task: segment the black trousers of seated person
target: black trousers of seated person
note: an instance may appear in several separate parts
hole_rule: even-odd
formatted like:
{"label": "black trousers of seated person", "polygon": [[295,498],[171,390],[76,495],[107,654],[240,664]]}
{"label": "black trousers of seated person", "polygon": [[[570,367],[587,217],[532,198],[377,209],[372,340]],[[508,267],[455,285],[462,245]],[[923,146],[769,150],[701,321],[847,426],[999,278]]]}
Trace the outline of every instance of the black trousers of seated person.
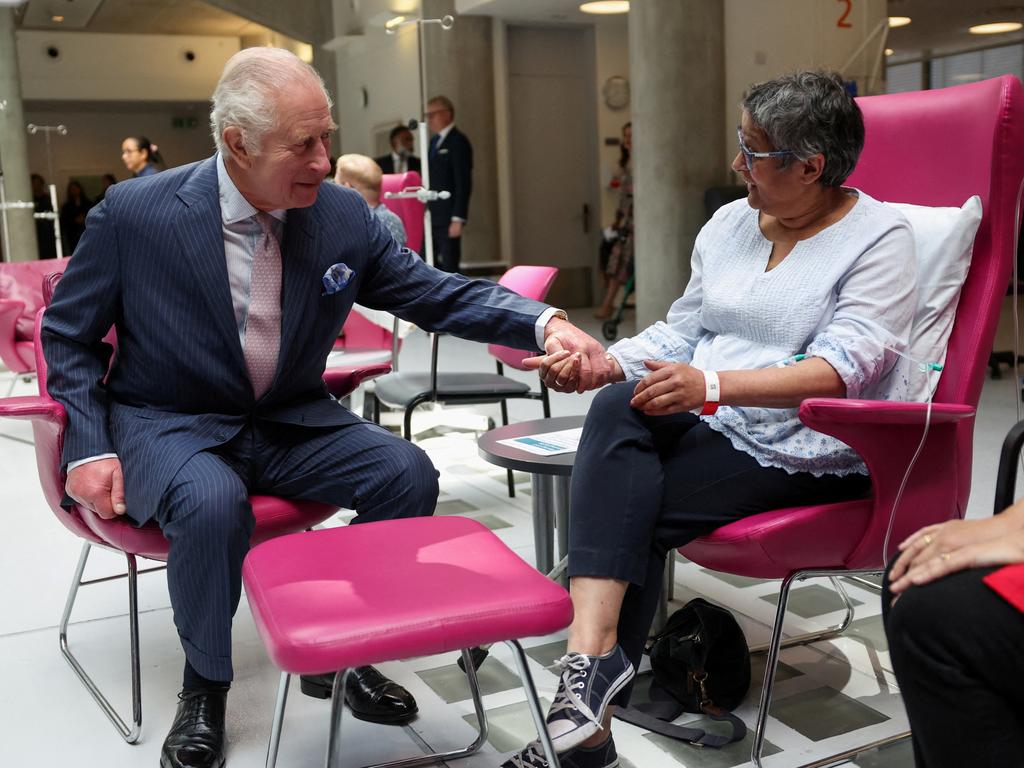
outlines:
{"label": "black trousers of seated person", "polygon": [[929,584],[909,588],[893,603],[886,576],[883,594],[883,615],[891,658],[911,725],[916,768],[1006,768],[1024,765],[1024,615],[981,581],[993,568],[979,568],[956,573]]}
{"label": "black trousers of seated person", "polygon": [[[867,475],[815,475],[764,467],[694,415],[688,413],[650,417],[628,406],[636,384],[628,382],[607,386],[597,394],[587,416],[572,475],[568,575],[612,578],[628,582],[618,624],[618,641],[634,665],[638,665],[660,598],[667,553],[725,524],[764,511],[792,506],[842,501],[864,496],[871,486]],[[616,704],[627,705],[631,691],[628,686],[616,699]]]}

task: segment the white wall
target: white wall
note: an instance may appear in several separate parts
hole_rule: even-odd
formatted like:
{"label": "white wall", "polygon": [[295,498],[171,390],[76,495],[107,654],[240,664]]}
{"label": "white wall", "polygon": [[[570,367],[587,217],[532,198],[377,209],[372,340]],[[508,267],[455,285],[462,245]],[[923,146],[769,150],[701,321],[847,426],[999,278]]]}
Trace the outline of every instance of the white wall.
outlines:
{"label": "white wall", "polygon": [[[335,38],[323,46],[335,52],[337,69],[337,92],[335,96],[340,128],[336,154],[355,152],[372,156],[384,150],[378,144],[382,133],[386,144],[386,133],[396,124],[421,115],[419,53],[415,24],[402,27],[393,35],[385,34],[383,22],[398,13],[414,14],[419,4],[410,0],[367,0],[357,5],[355,14],[348,0],[334,0]],[[418,156],[426,154],[417,148]]]}
{"label": "white wall", "polygon": [[727,152],[726,167],[736,154],[735,128],[739,120],[739,103],[747,86],[799,69],[823,68],[839,70],[847,80],[857,81],[860,96],[884,91],[884,44],[887,14],[885,0],[852,0],[850,12],[843,22],[851,26],[840,28],[838,24],[846,9],[846,3],[817,0],[774,0],[770,4],[759,0],[724,0],[726,90],[724,124]]}
{"label": "white wall", "polygon": [[[238,38],[165,35],[122,35],[73,32],[18,31],[17,46],[24,101],[58,99],[118,101],[204,101],[209,99],[226,60],[240,49]],[[47,55],[47,47],[56,47],[61,53],[56,59]],[[185,57],[185,51],[192,51],[196,58],[189,62]]]}

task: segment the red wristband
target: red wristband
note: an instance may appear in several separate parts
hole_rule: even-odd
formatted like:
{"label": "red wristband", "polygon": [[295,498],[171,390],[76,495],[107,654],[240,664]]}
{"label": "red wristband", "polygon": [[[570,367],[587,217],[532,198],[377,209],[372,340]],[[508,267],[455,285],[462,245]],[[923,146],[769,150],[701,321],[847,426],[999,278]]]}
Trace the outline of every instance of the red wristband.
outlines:
{"label": "red wristband", "polygon": [[716,412],[719,406],[720,394],[720,384],[717,372],[713,371],[702,371],[705,381],[705,401],[700,413],[703,416],[711,416]]}

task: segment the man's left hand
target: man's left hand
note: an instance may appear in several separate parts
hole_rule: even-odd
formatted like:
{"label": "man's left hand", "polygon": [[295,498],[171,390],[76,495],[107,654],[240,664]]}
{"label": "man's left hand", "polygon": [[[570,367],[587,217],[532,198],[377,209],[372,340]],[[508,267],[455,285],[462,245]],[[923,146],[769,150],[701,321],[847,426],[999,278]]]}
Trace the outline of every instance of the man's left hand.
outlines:
{"label": "man's left hand", "polygon": [[456,220],[452,220],[449,225],[448,232],[449,238],[455,239],[460,238],[463,230],[464,222]]}
{"label": "man's left hand", "polygon": [[615,378],[618,368],[606,356],[604,347],[595,339],[564,319],[554,316],[545,327],[545,355],[525,359],[524,363],[528,368],[538,369],[546,386],[560,392],[582,392],[601,387]]}

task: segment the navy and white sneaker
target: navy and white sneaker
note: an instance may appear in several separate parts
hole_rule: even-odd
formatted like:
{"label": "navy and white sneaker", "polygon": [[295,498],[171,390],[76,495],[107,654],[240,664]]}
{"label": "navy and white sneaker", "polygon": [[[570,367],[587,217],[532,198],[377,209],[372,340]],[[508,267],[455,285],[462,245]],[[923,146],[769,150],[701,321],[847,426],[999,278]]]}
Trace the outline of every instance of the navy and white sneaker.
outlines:
{"label": "navy and white sneaker", "polygon": [[[580,747],[558,757],[562,768],[617,768],[619,763],[613,738],[609,737],[604,743],[592,748],[586,748]],[[538,741],[533,741],[524,750],[511,756],[507,761],[502,764],[500,768],[548,768],[549,764],[544,756],[543,750]]]}
{"label": "navy and white sneaker", "polygon": [[636,671],[620,646],[616,645],[609,653],[603,656],[595,656],[573,652],[567,654],[559,660],[558,665],[562,670],[559,687],[546,719],[548,733],[557,752],[562,753],[578,746],[600,730],[602,721],[610,701],[633,677]]}

